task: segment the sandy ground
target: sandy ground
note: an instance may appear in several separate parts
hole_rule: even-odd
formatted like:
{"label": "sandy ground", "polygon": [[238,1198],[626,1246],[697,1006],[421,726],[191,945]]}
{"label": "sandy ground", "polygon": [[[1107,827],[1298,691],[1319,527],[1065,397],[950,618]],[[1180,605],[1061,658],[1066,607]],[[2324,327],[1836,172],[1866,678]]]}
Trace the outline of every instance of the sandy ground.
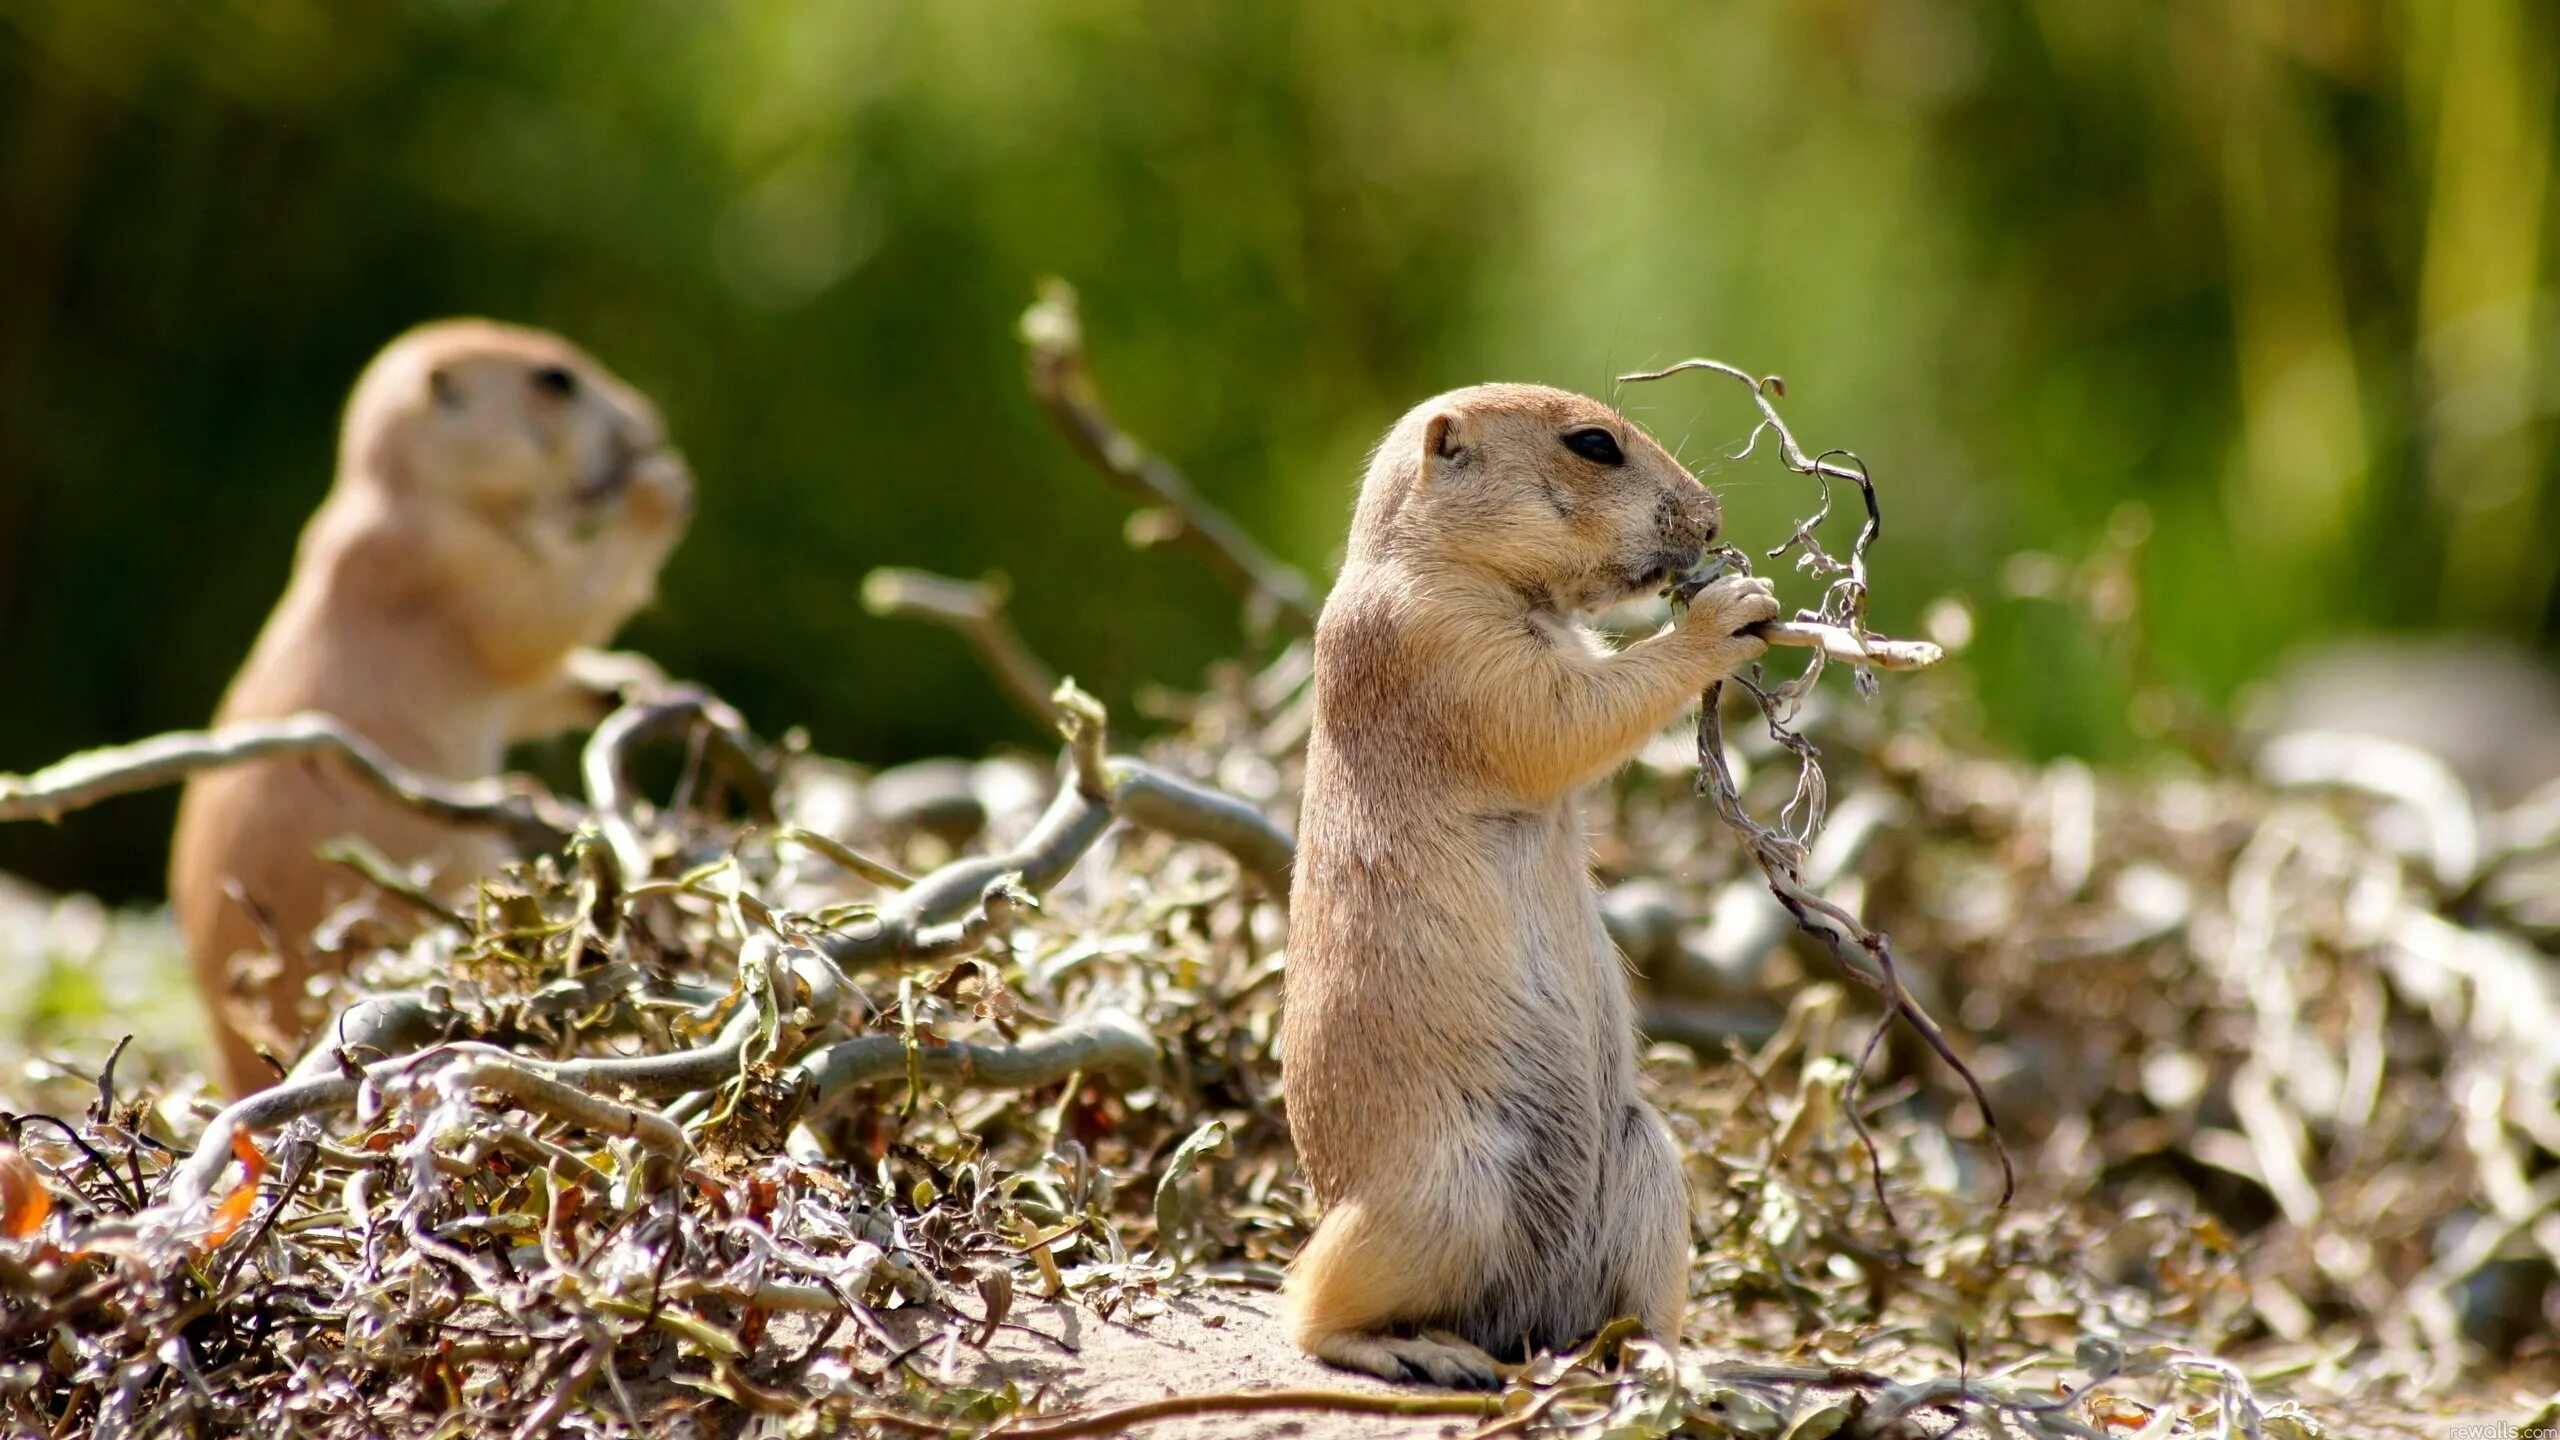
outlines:
{"label": "sandy ground", "polygon": [[[1101,1320],[1085,1309],[1025,1297],[1016,1301],[1010,1320],[982,1354],[961,1345],[953,1378],[994,1387],[1011,1378],[1027,1396],[1046,1388],[1043,1410],[1108,1408],[1182,1395],[1307,1389],[1381,1395],[1453,1395],[1425,1387],[1395,1385],[1333,1369],[1306,1357],[1288,1342],[1278,1317],[1278,1296],[1263,1291],[1221,1287],[1159,1297],[1162,1312],[1142,1321]],[[1382,1437],[1386,1440],[1435,1440],[1471,1432],[1479,1420],[1328,1414],[1307,1412],[1193,1416],[1152,1423],[1142,1432],[1153,1440],[1262,1440],[1266,1437]],[[882,1317],[924,1339],[943,1323],[931,1311],[911,1311]]]}
{"label": "sandy ground", "polygon": [[[1180,1396],[1308,1389],[1376,1395],[1452,1395],[1426,1387],[1393,1385],[1323,1366],[1293,1349],[1280,1326],[1277,1295],[1244,1288],[1206,1288],[1161,1297],[1162,1312],[1140,1322],[1102,1321],[1086,1309],[1026,1298],[1017,1301],[1009,1324],[982,1353],[965,1345],[951,1346],[948,1380],[994,1388],[1011,1379],[1044,1413],[1084,1412]],[[2520,1428],[2546,1403],[2535,1396],[2506,1402],[2473,1394],[2423,1408],[2384,1403],[2312,1403],[2322,1440],[2535,1440]],[[1155,1440],[1262,1440],[1266,1437],[1382,1437],[1386,1440],[1442,1440],[1471,1434],[1484,1422],[1465,1418],[1408,1418],[1305,1410],[1287,1412],[1194,1415],[1158,1421],[1131,1432]],[[928,1340],[944,1329],[949,1317],[929,1307],[882,1316],[909,1344]],[[1749,1427],[1740,1433],[1784,1435],[1791,1416]],[[1800,1406],[1808,1410],[1838,1396],[1808,1392]],[[1692,1360],[1733,1358],[1692,1350]]]}

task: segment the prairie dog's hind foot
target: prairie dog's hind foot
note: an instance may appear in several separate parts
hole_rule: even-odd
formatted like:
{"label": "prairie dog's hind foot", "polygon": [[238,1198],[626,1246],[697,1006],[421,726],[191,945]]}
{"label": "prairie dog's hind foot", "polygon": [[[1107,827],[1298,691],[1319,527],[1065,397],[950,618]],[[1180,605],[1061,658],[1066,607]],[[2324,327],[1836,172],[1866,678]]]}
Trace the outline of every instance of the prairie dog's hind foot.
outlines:
{"label": "prairie dog's hind foot", "polygon": [[1502,1384],[1497,1364],[1488,1352],[1456,1336],[1439,1331],[1413,1338],[1369,1332],[1341,1331],[1303,1339],[1301,1343],[1314,1357],[1337,1367],[1366,1373],[1391,1382],[1420,1381],[1463,1390],[1494,1390]]}

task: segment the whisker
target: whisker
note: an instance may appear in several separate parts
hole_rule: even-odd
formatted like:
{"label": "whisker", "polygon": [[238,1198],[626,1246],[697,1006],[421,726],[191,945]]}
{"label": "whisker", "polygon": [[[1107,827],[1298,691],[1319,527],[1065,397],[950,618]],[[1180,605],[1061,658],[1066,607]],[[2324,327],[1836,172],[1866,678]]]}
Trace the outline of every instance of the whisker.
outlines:
{"label": "whisker", "polygon": [[1622,334],[1626,300],[1622,295],[1614,313],[1609,338],[1604,348],[1604,393],[1611,408],[1617,409],[1622,385],[1614,359],[1616,345]]}

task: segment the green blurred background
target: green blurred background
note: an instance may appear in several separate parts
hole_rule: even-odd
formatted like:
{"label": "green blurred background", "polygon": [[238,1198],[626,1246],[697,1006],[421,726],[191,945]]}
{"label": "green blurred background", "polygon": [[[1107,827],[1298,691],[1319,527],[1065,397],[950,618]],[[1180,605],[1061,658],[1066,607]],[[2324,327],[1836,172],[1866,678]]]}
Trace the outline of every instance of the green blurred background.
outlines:
{"label": "green blurred background", "polygon": [[[1102,384],[1123,418],[1286,557],[1328,571],[1364,448],[1406,405],[1447,386],[1504,377],[1599,390],[1610,373],[1703,353],[1790,378],[1789,414],[1808,443],[1856,447],[1884,488],[1878,621],[1909,629],[1944,594],[1972,605],[1978,638],[1961,663],[1986,731],[2036,753],[2140,754],[2140,686],[2215,708],[2293,642],[2363,629],[2465,628],[2551,651],[2559,622],[2552,151],[2560,8],[2530,0],[1852,0],[1282,5],[1075,0],[700,4],[693,0],[0,0],[0,771],[203,719],[283,581],[297,527],[326,487],[343,389],[374,348],[416,320],[473,311],[562,329],[659,399],[703,481],[701,518],[629,641],[832,752],[878,761],[1035,738],[948,635],[864,615],[858,578],[879,563],[1010,573],[1031,642],[1115,702],[1240,646],[1238,606],[1196,565],[1123,547],[1124,501],[1082,470],[1027,399],[1013,323],[1044,274],[1079,285]],[[1774,544],[1807,496],[1769,464],[1714,464],[1749,428],[1740,390],[1693,379],[1628,391],[1630,409],[1724,488],[1736,538]],[[167,796],[0,834],[0,867],[118,897],[157,892]],[[2019,550],[2122,560],[2145,597],[2133,660],[2072,605],[2020,598]]]}

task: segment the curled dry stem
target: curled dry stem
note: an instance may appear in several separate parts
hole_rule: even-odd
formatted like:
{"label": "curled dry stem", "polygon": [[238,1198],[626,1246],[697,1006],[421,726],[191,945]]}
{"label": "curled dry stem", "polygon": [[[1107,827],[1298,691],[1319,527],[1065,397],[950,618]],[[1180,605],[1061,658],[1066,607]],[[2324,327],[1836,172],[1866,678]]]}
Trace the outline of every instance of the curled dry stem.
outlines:
{"label": "curled dry stem", "polygon": [[[1664,369],[1619,377],[1629,381],[1656,379],[1694,369],[1736,378],[1749,388],[1761,418],[1736,458],[1749,455],[1763,434],[1775,434],[1784,468],[1815,478],[1823,487],[1822,503],[1770,557],[1801,549],[1801,566],[1817,574],[1837,575],[1819,612],[1761,630],[1774,643],[1804,645],[1817,652],[1805,677],[1770,691],[1741,681],[1760,707],[1774,738],[1799,759],[1799,783],[1789,811],[1804,807],[1798,836],[1762,824],[1745,808],[1725,756],[1719,708],[1724,682],[1710,686],[1701,697],[1697,726],[1698,794],[1710,800],[1720,820],[1737,835],[1774,895],[1804,933],[1820,941],[1843,969],[1881,993],[1886,1012],[1858,1056],[1844,1109],[1867,1152],[1875,1196],[1889,1223],[1894,1223],[1879,1151],[1859,1109],[1856,1089],[1894,1019],[1902,1018],[1961,1079],[1983,1120],[2002,1173],[2000,1204],[2005,1207],[2016,1192],[2014,1165],[1979,1078],[1953,1049],[1940,1026],[1902,985],[1888,939],[1808,888],[1802,873],[1805,841],[1820,825],[1824,787],[1816,751],[1786,724],[1793,706],[1826,659],[1839,658],[1866,668],[1923,668],[1941,658],[1936,646],[1875,638],[1865,628],[1868,591],[1864,556],[1881,530],[1875,489],[1863,463],[1846,450],[1807,455],[1771,399],[1784,393],[1783,382],[1712,360],[1695,358]],[[1866,519],[1845,563],[1823,551],[1817,532],[1829,514],[1831,480],[1854,482],[1864,498]]]}
{"label": "curled dry stem", "polygon": [[582,752],[581,770],[591,805],[626,885],[645,879],[652,869],[648,843],[640,828],[639,799],[630,775],[631,757],[645,741],[675,731],[698,736],[702,759],[739,791],[751,814],[766,820],[773,814],[775,780],[738,711],[698,686],[673,686],[622,705],[595,728]]}
{"label": "curled dry stem", "polygon": [[[1808,456],[1775,407],[1772,397],[1784,397],[1785,385],[1779,376],[1757,377],[1732,365],[1706,358],[1693,358],[1658,370],[1619,376],[1622,382],[1650,381],[1693,370],[1705,371],[1733,378],[1748,387],[1761,417],[1734,460],[1752,455],[1763,433],[1777,436],[1781,464],[1788,470],[1814,478],[1821,487],[1822,503],[1813,515],[1800,522],[1791,537],[1766,553],[1774,559],[1801,547],[1800,566],[1815,574],[1845,576],[1830,596],[1840,604],[1826,603],[1825,613],[1862,636],[1865,632],[1867,585],[1865,553],[1881,532],[1880,513],[1872,481],[1862,461],[1848,451],[1835,449]],[[1865,521],[1846,562],[1835,560],[1822,549],[1816,532],[1829,517],[1833,479],[1858,485],[1865,503]]]}
{"label": "curled dry stem", "polygon": [[[176,1168],[165,1203],[182,1210],[209,1195],[234,1156],[234,1138],[269,1132],[302,1117],[342,1109],[354,1101],[364,1086],[384,1086],[445,1061],[505,1064],[550,1083],[579,1089],[665,1098],[715,1086],[737,1075],[749,1039],[763,1028],[763,1007],[749,989],[750,1002],[740,1005],[717,1037],[705,1046],[661,1055],[544,1061],[475,1042],[445,1045],[377,1061],[352,1074],[327,1072],[326,1061],[307,1056],[283,1084],[233,1103],[209,1122],[194,1151]],[[451,1012],[427,996],[381,996],[353,1007],[325,1033],[381,1039],[387,1047],[436,1028]]]}

